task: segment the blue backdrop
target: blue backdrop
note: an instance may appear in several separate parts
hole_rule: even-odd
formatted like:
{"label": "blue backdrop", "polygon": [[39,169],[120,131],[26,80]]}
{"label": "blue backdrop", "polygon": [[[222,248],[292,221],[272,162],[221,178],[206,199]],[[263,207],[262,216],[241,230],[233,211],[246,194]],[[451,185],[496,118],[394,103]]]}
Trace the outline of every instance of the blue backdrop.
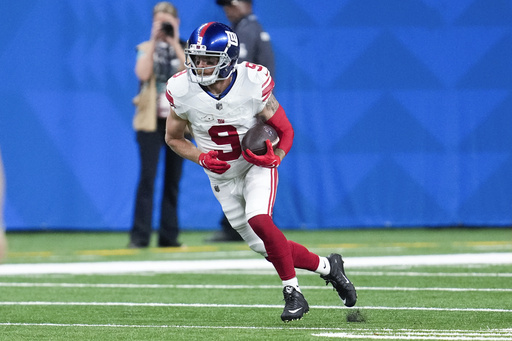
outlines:
{"label": "blue backdrop", "polygon": [[[283,228],[339,228],[401,226],[476,225],[511,225],[512,211],[512,0],[335,0],[316,3],[309,0],[255,0],[255,11],[271,35],[276,55],[276,96],[286,110],[296,132],[295,146],[280,168],[280,185],[275,211],[276,223]],[[134,73],[135,45],[149,37],[152,8],[156,1],[128,0],[21,0],[0,2],[0,95],[1,101],[0,140],[7,180],[5,216],[7,229],[103,229],[126,230],[131,224],[138,165],[135,137],[131,124],[134,109],[130,101],[138,89]],[[180,222],[185,229],[217,228],[221,212],[208,186],[208,181],[200,167],[186,161],[180,196]],[[208,21],[226,21],[223,12],[212,0],[174,1],[181,13],[183,39],[199,24]]]}

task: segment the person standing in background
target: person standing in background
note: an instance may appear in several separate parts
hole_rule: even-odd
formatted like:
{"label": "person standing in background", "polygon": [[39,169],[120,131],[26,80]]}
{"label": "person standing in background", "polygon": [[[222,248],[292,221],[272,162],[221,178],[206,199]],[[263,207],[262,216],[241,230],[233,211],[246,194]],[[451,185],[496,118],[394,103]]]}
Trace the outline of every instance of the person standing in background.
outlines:
{"label": "person standing in background", "polygon": [[275,64],[274,55],[271,43],[270,35],[264,30],[258,20],[257,16],[253,13],[252,0],[216,0],[217,5],[222,6],[226,16],[230,22],[232,30],[238,35],[240,42],[240,51],[239,62],[247,61],[252,63],[266,66],[271,75],[275,75]]}
{"label": "person standing in background", "polygon": [[5,179],[1,153],[0,154],[0,262],[5,257],[7,249],[7,243],[5,235],[5,229],[3,217],[4,202],[5,188]]}
{"label": "person standing in background", "polygon": [[[135,204],[134,220],[130,233],[129,248],[143,248],[149,246],[152,232],[152,225],[154,186],[161,149],[165,147],[165,126],[170,106],[165,96],[166,82],[173,74],[184,69],[185,56],[184,51],[185,42],[180,39],[179,30],[180,22],[177,9],[173,4],[164,1],[156,4],[153,9],[153,19],[150,40],[137,45],[137,59],[135,69],[136,75],[140,82],[140,91],[133,101],[137,108],[133,123],[136,132],[140,158],[140,172]],[[177,247],[182,246],[178,241],[179,228],[177,213],[178,192],[182,171],[182,165],[183,159],[168,148],[165,148],[165,159],[163,193],[162,193],[158,242],[158,247]]]}
{"label": "person standing in background", "polygon": [[[230,22],[232,30],[238,35],[240,42],[240,49],[239,62],[247,61],[256,64],[265,65],[270,72],[271,75],[275,76],[275,64],[274,55],[271,43],[270,36],[262,27],[253,11],[252,4],[252,0],[216,0],[217,5],[222,6],[226,16]],[[214,235],[207,239],[207,242],[218,242],[241,241],[240,235],[234,231],[225,216],[220,221],[221,230],[216,232]]]}

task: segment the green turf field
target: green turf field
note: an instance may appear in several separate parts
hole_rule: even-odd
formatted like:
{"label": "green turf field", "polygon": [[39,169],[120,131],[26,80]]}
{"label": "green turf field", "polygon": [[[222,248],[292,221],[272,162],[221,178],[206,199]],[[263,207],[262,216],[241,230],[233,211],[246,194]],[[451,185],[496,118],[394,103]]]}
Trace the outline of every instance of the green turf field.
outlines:
{"label": "green turf field", "polygon": [[[180,248],[134,250],[125,248],[128,241],[125,233],[8,233],[9,253],[4,265],[0,265],[0,340],[315,340],[512,340],[512,230],[504,229],[435,229],[335,231],[284,231],[288,238],[304,244],[311,250],[322,255],[337,252],[343,254],[347,274],[358,290],[358,302],[355,308],[345,308],[336,293],[315,274],[298,271],[299,280],[304,294],[310,305],[310,313],[301,320],[285,324],[280,320],[283,304],[280,281],[274,270],[243,243],[204,244],[207,233],[183,232],[181,240],[187,246]],[[228,268],[231,262],[237,260],[246,266]],[[162,270],[154,271],[154,264],[168,266]],[[177,272],[176,265],[187,267]],[[219,268],[208,268],[215,263]]]}

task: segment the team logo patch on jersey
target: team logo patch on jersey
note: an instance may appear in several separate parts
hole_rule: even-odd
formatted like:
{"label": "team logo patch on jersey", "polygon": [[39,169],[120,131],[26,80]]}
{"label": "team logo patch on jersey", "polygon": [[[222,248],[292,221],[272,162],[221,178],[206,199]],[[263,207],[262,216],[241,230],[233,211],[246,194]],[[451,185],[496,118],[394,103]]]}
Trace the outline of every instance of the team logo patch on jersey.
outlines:
{"label": "team logo patch on jersey", "polygon": [[217,119],[218,123],[220,124],[224,124],[225,122],[225,120],[223,119]]}

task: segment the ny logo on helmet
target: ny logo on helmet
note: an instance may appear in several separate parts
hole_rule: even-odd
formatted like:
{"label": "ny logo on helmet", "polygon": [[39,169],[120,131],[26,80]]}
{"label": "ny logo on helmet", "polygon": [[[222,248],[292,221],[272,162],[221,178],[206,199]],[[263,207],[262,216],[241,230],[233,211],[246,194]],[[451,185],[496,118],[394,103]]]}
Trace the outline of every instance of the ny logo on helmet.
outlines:
{"label": "ny logo on helmet", "polygon": [[229,42],[229,46],[233,45],[234,46],[238,46],[238,38],[236,34],[236,33],[229,31],[225,31],[225,32],[227,35]]}

